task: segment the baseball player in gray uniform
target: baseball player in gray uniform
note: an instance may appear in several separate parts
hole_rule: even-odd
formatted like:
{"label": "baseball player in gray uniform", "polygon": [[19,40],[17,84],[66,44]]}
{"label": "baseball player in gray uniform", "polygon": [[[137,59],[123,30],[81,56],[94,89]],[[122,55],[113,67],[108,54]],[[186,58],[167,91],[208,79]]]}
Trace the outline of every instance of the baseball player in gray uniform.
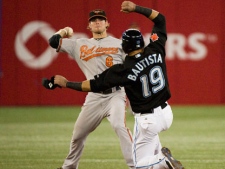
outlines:
{"label": "baseball player in gray uniform", "polygon": [[[119,138],[122,152],[123,155],[129,168],[135,168],[132,157],[132,136],[130,130],[126,127],[125,120],[125,111],[126,101],[124,89],[118,86],[106,90],[95,93],[91,92],[87,94],[86,98],[79,115],[75,123],[69,153],[64,162],[61,168],[64,169],[77,169],[79,161],[83,151],[85,141],[88,135],[98,127],[102,120],[106,117]],[[71,39],[67,37],[71,37],[73,32],[72,28],[68,27],[61,29],[52,36],[49,40],[49,44],[59,52],[65,52],[74,58],[87,79],[93,79],[95,75],[102,72],[115,64],[123,63],[125,56],[121,46],[121,40],[107,35],[107,30],[109,26],[105,11],[98,9],[92,11],[89,13],[88,28],[92,33],[94,38]]]}

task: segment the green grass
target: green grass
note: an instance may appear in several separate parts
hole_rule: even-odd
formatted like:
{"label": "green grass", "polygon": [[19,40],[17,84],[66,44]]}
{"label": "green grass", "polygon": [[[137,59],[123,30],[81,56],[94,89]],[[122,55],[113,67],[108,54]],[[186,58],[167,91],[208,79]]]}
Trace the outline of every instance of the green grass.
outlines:
{"label": "green grass", "polygon": [[[0,107],[0,169],[55,169],[61,165],[68,152],[70,139],[72,135],[73,126],[81,107]],[[171,128],[167,131],[160,134],[162,144],[170,148],[174,156],[182,162],[186,169],[200,169],[225,168],[225,106],[172,106],[174,114],[174,120]],[[80,162],[79,169],[126,169],[127,167],[122,156],[119,145],[118,139],[106,119],[105,119],[97,129],[88,137],[84,151]],[[134,119],[132,115],[127,112],[127,125],[132,131]]]}

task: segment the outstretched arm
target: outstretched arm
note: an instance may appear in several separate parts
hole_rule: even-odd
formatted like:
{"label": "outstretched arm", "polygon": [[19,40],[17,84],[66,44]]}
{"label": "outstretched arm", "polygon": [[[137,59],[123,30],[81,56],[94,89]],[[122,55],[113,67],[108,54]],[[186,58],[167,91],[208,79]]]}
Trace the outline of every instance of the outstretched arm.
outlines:
{"label": "outstretched arm", "polygon": [[111,67],[100,74],[96,75],[94,78],[94,79],[82,81],[83,82],[71,82],[69,81],[64,77],[60,75],[57,75],[53,76],[54,81],[51,82],[55,85],[59,85],[61,87],[68,88],[79,91],[88,92],[98,92],[103,91],[116,86],[123,86],[130,82],[130,80],[126,78],[127,74],[126,75],[126,70],[122,64],[116,64]]}
{"label": "outstretched arm", "polygon": [[69,81],[64,77],[60,75],[55,75],[54,80],[54,84],[56,84],[62,87],[67,88],[73,89],[79,91],[88,92],[92,91],[91,89],[90,80],[88,80],[81,82],[71,82]]}
{"label": "outstretched arm", "polygon": [[159,13],[158,11],[150,9],[150,8],[143,7],[139,6],[134,3],[130,1],[124,1],[121,6],[121,12],[128,13],[134,12],[139,13],[145,16],[151,20],[155,19]]}

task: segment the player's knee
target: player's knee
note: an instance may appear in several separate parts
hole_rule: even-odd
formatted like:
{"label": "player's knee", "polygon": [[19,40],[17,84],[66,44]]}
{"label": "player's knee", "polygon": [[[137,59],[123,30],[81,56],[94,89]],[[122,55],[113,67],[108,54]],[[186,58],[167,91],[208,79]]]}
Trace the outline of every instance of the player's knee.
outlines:
{"label": "player's knee", "polygon": [[126,127],[124,123],[114,123],[116,124],[111,124],[113,129],[117,132],[118,131],[125,129],[126,129]]}

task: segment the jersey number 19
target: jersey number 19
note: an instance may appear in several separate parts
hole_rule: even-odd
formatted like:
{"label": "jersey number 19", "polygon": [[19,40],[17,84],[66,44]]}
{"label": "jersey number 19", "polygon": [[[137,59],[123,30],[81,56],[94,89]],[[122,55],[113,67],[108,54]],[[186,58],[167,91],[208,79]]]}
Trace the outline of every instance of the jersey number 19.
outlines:
{"label": "jersey number 19", "polygon": [[153,94],[151,93],[156,93],[163,89],[165,86],[165,79],[163,73],[163,72],[160,66],[155,66],[150,70],[149,75],[145,74],[140,77],[140,80],[142,84],[142,89],[143,97],[145,97],[146,98],[151,96]]}

